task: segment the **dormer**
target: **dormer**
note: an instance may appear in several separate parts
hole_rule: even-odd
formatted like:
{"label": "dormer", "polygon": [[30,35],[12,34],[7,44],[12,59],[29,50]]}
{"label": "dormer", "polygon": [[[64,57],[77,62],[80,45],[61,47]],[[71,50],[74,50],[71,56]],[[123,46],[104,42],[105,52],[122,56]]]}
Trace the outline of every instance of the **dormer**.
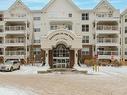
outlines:
{"label": "dormer", "polygon": [[73,17],[77,17],[78,14],[79,16],[80,10],[75,4],[74,4],[72,0],[51,0],[42,10],[43,13],[46,14],[49,19],[51,18],[64,19],[72,19]]}
{"label": "dormer", "polygon": [[9,17],[14,18],[25,18],[29,17],[30,13],[30,9],[20,0],[16,0],[15,2],[8,10]]}
{"label": "dormer", "polygon": [[116,9],[106,0],[101,0],[101,2],[94,8],[94,12],[96,16],[96,17],[101,18],[106,18],[119,17],[120,12]]}

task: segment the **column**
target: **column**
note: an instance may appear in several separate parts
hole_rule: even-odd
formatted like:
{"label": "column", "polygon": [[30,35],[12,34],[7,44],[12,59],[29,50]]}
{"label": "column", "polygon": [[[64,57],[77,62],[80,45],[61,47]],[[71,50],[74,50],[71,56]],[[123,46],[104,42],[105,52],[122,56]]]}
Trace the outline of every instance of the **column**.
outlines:
{"label": "column", "polygon": [[75,49],[75,62],[74,67],[79,67],[78,64],[78,51],[79,50]]}
{"label": "column", "polygon": [[[98,38],[99,34],[96,33],[95,36],[95,46],[94,57],[97,53],[98,47],[96,44],[98,43]],[[95,33],[97,30],[97,24],[98,22],[96,20],[95,25]]]}
{"label": "column", "polygon": [[45,66],[48,67],[49,67],[49,50],[46,50],[45,55],[46,60],[45,61]]}
{"label": "column", "polygon": [[[28,63],[27,59],[28,60],[27,58],[28,56],[27,52],[28,54],[27,49],[27,30],[28,32],[27,27],[27,21],[25,21],[25,28],[26,26],[25,33],[25,40],[24,44],[25,42],[24,48],[25,46],[25,58],[24,58],[26,62],[27,65]],[[19,58],[19,60],[20,60],[20,59]]]}
{"label": "column", "polygon": [[5,23],[3,27],[4,31],[3,29],[4,36],[3,41],[4,48],[3,52],[4,58],[4,64],[6,60],[6,47],[5,46],[6,42],[6,38],[5,34],[6,30],[5,27],[6,29]]}

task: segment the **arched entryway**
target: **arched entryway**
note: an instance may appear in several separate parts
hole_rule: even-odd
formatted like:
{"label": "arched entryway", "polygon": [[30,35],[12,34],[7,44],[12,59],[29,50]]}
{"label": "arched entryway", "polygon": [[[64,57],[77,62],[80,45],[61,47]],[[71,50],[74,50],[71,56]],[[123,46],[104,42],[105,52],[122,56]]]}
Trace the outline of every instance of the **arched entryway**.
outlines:
{"label": "arched entryway", "polygon": [[61,44],[57,45],[54,49],[53,47],[53,68],[66,68],[70,67],[70,49],[68,48],[63,44]]}
{"label": "arched entryway", "polygon": [[82,43],[81,45],[82,39],[82,38],[79,34],[78,37],[75,33],[75,32],[70,31],[61,29],[57,29],[59,30],[54,31],[47,35],[43,37],[42,38],[41,47],[43,51],[44,49],[45,53],[45,62],[47,67],[50,68],[73,68],[78,62],[78,50],[82,48]]}

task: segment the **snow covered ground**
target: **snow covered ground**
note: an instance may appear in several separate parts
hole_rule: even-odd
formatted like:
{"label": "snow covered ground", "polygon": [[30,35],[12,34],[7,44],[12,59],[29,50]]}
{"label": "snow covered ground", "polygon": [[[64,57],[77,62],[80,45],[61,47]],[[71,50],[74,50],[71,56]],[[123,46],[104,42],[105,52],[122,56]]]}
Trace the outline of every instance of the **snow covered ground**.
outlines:
{"label": "snow covered ground", "polygon": [[[93,71],[93,67],[87,67],[83,66],[81,67],[76,67],[77,70],[82,71],[86,71],[87,69],[88,73],[88,74],[93,75],[118,75],[127,74],[127,66],[117,67],[101,67],[100,65],[99,70],[98,72]],[[37,74],[37,71],[46,71],[48,68],[40,66],[33,66],[27,65],[29,66],[21,66],[21,68],[22,69],[11,72],[0,72],[0,74],[19,74],[17,75],[23,74],[21,75],[27,74],[25,75],[32,74]]]}
{"label": "snow covered ground", "polygon": [[0,95],[37,95],[34,93],[29,91],[25,91],[17,88],[6,86],[0,86]]}
{"label": "snow covered ground", "polygon": [[0,74],[37,74],[37,71],[46,71],[48,68],[40,66],[34,66],[29,65],[25,66],[21,66],[21,68],[22,69],[11,72],[0,72]]}
{"label": "snow covered ground", "polygon": [[76,68],[80,71],[85,70],[89,71],[87,75],[78,73],[59,73],[41,74],[37,74],[37,71],[41,71],[40,70],[44,71],[48,68],[46,68],[39,66],[21,66],[21,70],[16,71],[12,72],[0,72],[0,95],[127,95],[127,84],[126,86],[127,78],[127,66],[117,67],[99,67],[99,72],[95,72],[92,67],[81,67],[83,68],[78,67]]}
{"label": "snow covered ground", "polygon": [[122,75],[127,74],[127,66],[124,66],[120,67],[99,67],[99,71],[97,72],[93,71],[93,68],[92,67],[88,68],[87,66],[86,70],[88,71],[88,74],[101,75]]}

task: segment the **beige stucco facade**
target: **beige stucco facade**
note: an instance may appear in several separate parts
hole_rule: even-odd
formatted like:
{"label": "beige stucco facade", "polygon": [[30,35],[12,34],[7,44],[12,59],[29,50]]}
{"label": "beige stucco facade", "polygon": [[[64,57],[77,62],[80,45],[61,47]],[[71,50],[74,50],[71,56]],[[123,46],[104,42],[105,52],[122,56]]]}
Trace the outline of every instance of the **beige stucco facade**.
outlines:
{"label": "beige stucco facade", "polygon": [[[44,62],[44,60],[47,65],[49,62],[53,64],[56,60],[60,61],[59,57],[53,57],[55,50],[65,49],[65,51],[69,51],[69,55],[65,56],[66,60],[73,58],[72,64],[73,63],[77,64],[80,60],[79,55],[84,57],[84,61],[87,57],[94,58],[96,54],[99,60],[103,61],[104,60],[116,60],[120,61],[120,59],[127,59],[127,56],[125,55],[126,47],[124,40],[126,36],[124,28],[127,24],[124,22],[126,14],[125,10],[120,16],[120,10],[115,8],[106,0],[102,0],[92,9],[86,9],[82,10],[74,4],[73,0],[51,0],[45,7],[40,10],[30,10],[21,0],[17,0],[8,10],[0,12],[0,31],[1,29],[0,38],[1,43],[0,46],[1,59],[4,61],[8,59],[21,59],[24,63],[39,62]],[[52,56],[52,59],[48,58]],[[61,58],[61,60],[66,61]],[[120,22],[121,19],[121,24]]]}

